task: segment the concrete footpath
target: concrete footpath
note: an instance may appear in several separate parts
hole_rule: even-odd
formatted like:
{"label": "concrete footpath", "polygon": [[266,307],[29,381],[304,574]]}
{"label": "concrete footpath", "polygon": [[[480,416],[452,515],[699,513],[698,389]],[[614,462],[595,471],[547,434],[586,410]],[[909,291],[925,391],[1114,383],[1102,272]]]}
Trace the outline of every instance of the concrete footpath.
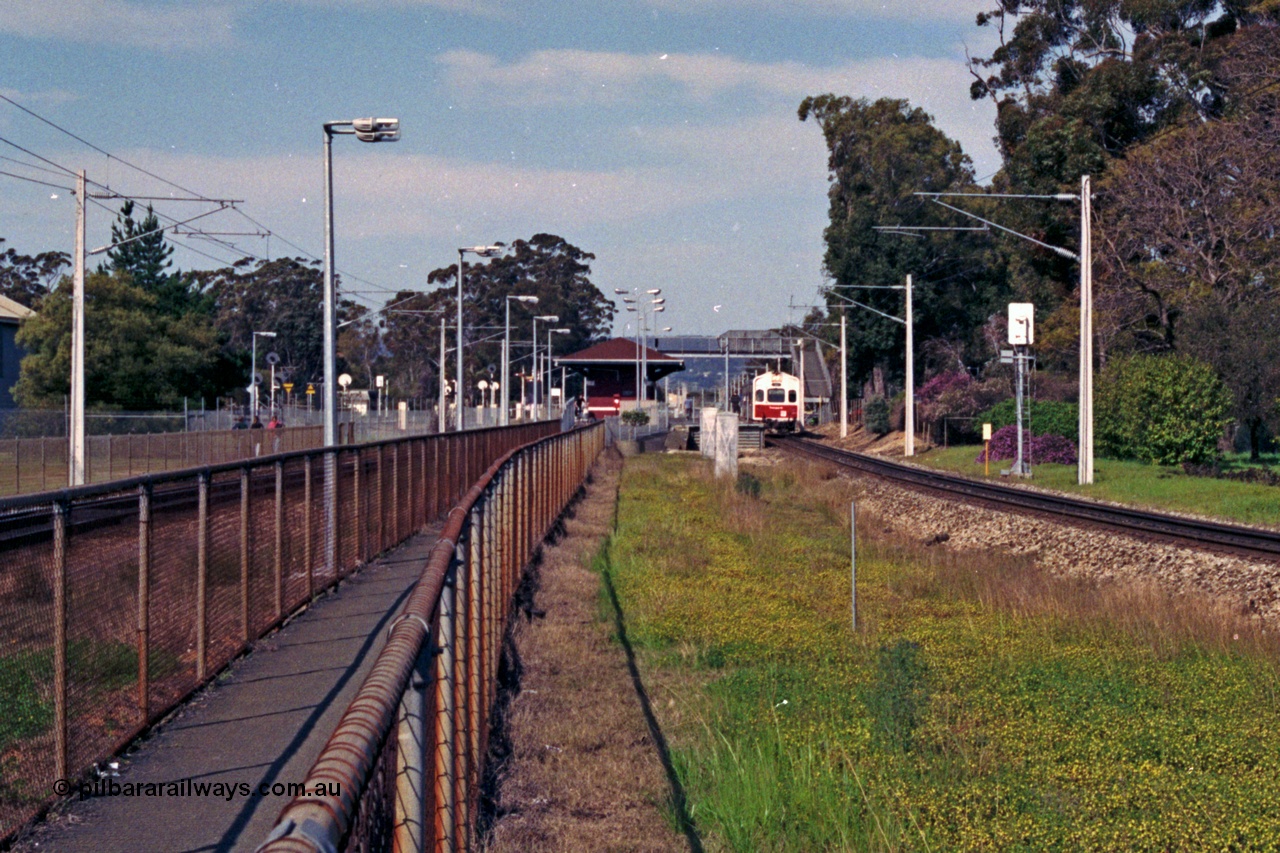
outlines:
{"label": "concrete footpath", "polygon": [[[239,660],[131,753],[121,758],[117,783],[180,783],[191,794],[172,796],[100,796],[75,800],[56,809],[49,820],[15,845],[17,851],[94,851],[98,853],[173,853],[184,851],[252,851],[265,839],[290,796],[257,795],[259,784],[302,782],[384,644],[388,625],[403,606],[438,536],[438,525],[373,562],[276,633],[258,642],[254,652]],[[236,792],[231,796],[193,793],[195,783],[222,783]],[[256,792],[244,797],[242,785]]]}

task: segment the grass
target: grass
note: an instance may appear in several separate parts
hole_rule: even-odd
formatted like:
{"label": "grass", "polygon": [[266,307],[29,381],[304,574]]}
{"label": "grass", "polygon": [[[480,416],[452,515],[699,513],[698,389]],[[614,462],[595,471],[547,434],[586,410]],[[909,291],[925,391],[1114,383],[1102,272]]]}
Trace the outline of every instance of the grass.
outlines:
{"label": "grass", "polygon": [[[1259,484],[1185,475],[1180,469],[1128,461],[1095,459],[1095,483],[1086,487],[1077,484],[1077,467],[1057,464],[1033,464],[1031,485],[1093,498],[1155,509],[1204,515],[1256,526],[1280,526],[1280,488]],[[984,479],[984,465],[974,461],[982,449],[975,446],[934,448],[913,458],[915,463],[980,479]],[[990,479],[999,479],[999,471],[1011,464],[1006,460],[992,460]],[[1228,464],[1240,467],[1240,459],[1228,459]]]}
{"label": "grass", "polygon": [[[0,753],[19,741],[41,735],[53,725],[53,649],[41,649],[0,657]],[[69,643],[67,665],[69,687],[96,695],[124,688],[136,682],[138,670],[136,648],[119,642],[94,642],[82,640]],[[178,671],[179,663],[174,656],[161,650],[152,650],[150,657],[150,674],[155,680]]]}
{"label": "grass", "polygon": [[1280,736],[1276,637],[1202,603],[1172,599],[1156,589],[1089,586],[1044,576],[1025,561],[1001,555],[963,555],[895,538],[877,518],[859,517],[859,632],[849,630],[848,483],[812,469],[751,471],[760,481],[760,498],[712,480],[703,461],[644,455],[628,461],[620,494],[619,524],[611,543],[610,571],[648,684],[674,684],[671,707],[657,702],[696,824],[710,850],[1079,850],[1267,849],[1280,837],[1280,754],[1270,747]]}

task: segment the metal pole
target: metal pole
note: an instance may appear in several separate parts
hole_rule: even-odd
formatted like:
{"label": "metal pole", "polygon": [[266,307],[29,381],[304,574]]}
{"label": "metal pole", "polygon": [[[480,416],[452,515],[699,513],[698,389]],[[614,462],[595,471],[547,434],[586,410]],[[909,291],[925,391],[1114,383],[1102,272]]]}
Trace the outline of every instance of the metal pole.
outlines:
{"label": "metal pole", "polygon": [[69,485],[73,487],[85,484],[85,383],[84,374],[85,352],[85,268],[86,184],[85,171],[77,172],[75,247],[73,290],[73,306],[71,402]]}
{"label": "metal pole", "polygon": [[443,434],[446,430],[446,378],[445,374],[446,364],[446,321],[442,316],[440,331],[439,392],[438,417],[438,432]]}
{"label": "metal pole", "polygon": [[856,582],[856,504],[852,501],[850,505],[851,545],[851,622],[852,630],[856,632],[857,628],[857,605]]}
{"label": "metal pole", "polygon": [[1080,346],[1078,480],[1079,484],[1092,484],[1094,480],[1093,387],[1092,282],[1091,219],[1091,177],[1086,175],[1082,177],[1081,198],[1080,296]]}
{"label": "metal pole", "polygon": [[[325,196],[325,264],[323,306],[323,364],[324,376],[323,399],[323,443],[326,448],[332,448],[337,444],[336,345],[336,295],[333,262],[334,251],[332,171],[331,150],[332,134],[326,125],[324,144]],[[328,567],[336,579],[338,570],[337,553],[337,511],[336,498],[338,470],[336,453],[330,452],[325,455],[325,553]]]}
{"label": "metal pole", "polygon": [[510,360],[509,356],[510,342],[510,298],[505,298],[505,313],[504,336],[502,354],[501,404],[503,408],[498,422],[503,426],[507,426],[509,422],[509,412]]}
{"label": "metal pole", "polygon": [[906,335],[906,353],[905,357],[906,375],[906,385],[905,434],[904,455],[910,457],[915,455],[915,413],[913,319],[913,279],[910,273],[907,277],[905,293],[906,303],[905,319]]}
{"label": "metal pole", "polygon": [[68,506],[64,501],[56,501],[53,506],[54,591],[54,650],[55,770],[57,779],[64,779],[68,777],[67,706],[67,563],[66,533]]}
{"label": "metal pole", "polygon": [[538,358],[536,344],[537,339],[536,332],[537,317],[535,316],[532,323],[532,345],[533,349],[532,362],[532,406],[533,420],[537,420],[539,413],[539,385]]}
{"label": "metal pole", "polygon": [[151,485],[145,484],[139,487],[139,547],[137,631],[138,677],[138,699],[139,721],[145,724],[149,718],[149,633],[150,611],[149,602],[151,559]]}
{"label": "metal pole", "polygon": [[208,557],[208,502],[210,474],[203,470],[198,476],[197,484],[198,489],[197,550],[196,632],[197,644],[196,654],[197,682],[203,682],[206,676],[207,660],[207,579]]}
{"label": "metal pole", "polygon": [[841,395],[840,399],[841,423],[840,434],[841,438],[848,438],[848,422],[847,371],[848,367],[847,352],[847,312],[843,306],[841,312]]}
{"label": "metal pole", "polygon": [[456,366],[456,386],[455,390],[456,402],[456,429],[460,431],[464,428],[464,415],[462,402],[463,386],[463,370],[462,363],[464,347],[463,322],[463,250],[459,249],[458,273],[457,278],[457,343]]}

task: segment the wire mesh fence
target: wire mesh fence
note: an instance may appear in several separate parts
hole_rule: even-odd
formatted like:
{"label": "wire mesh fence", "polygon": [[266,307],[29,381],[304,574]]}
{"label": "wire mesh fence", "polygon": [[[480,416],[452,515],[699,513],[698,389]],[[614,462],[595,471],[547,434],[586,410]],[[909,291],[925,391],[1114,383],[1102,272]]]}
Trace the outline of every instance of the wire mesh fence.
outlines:
{"label": "wire mesh fence", "polygon": [[409,602],[389,629],[387,642],[307,778],[304,786],[312,795],[296,798],[285,808],[260,853],[318,853],[322,851],[453,851],[477,849],[476,818],[503,641],[522,571],[585,479],[594,460],[605,447],[606,425],[599,423],[545,438],[511,453],[477,474],[482,457],[468,457],[464,481],[475,483],[452,511]]}
{"label": "wire mesh fence", "polygon": [[315,594],[378,553],[400,542],[458,500],[482,470],[509,450],[559,429],[547,423],[281,454],[22,497],[0,498],[0,763],[0,838],[7,837],[54,797],[56,780],[72,780],[109,757]]}

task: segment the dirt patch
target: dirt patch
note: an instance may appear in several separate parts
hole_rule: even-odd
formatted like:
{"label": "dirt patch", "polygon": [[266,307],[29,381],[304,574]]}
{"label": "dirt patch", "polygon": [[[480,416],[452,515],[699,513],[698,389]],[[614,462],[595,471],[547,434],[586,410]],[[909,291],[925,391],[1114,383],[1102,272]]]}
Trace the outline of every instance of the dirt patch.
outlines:
{"label": "dirt patch", "polygon": [[494,739],[506,753],[491,780],[492,810],[484,849],[491,851],[682,851],[690,846],[668,820],[673,795],[646,714],[644,693],[637,693],[624,646],[618,642],[614,625],[601,619],[601,578],[589,566],[611,530],[622,460],[610,451],[598,462],[583,498],[564,522],[563,536],[546,548],[526,590],[528,594],[511,635],[511,697],[503,736]]}
{"label": "dirt patch", "polygon": [[[866,431],[862,425],[850,425],[847,438],[839,438],[839,424],[833,422],[813,428],[812,432],[823,437],[827,445],[850,451],[888,456],[904,456],[905,434],[901,431],[895,431],[882,436]],[[921,453],[933,447],[924,432],[917,432],[915,436],[915,453]]]}

